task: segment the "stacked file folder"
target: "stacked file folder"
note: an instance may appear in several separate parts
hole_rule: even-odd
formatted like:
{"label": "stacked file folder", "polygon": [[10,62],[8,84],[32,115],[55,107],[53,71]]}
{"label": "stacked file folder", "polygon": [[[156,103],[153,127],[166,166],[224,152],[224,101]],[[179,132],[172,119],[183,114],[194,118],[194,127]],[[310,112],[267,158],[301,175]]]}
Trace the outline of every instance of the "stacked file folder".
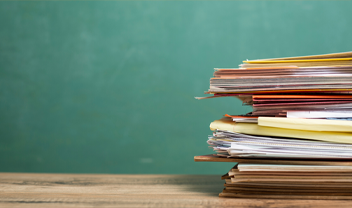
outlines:
{"label": "stacked file folder", "polygon": [[242,164],[240,163],[231,169],[227,174],[222,177],[226,181],[224,190],[219,196],[229,197],[262,198],[260,197],[272,198],[321,199],[352,199],[351,179],[352,177],[352,166],[320,166],[316,165],[312,166],[306,165],[280,165],[258,164]]}
{"label": "stacked file folder", "polygon": [[240,162],[228,174],[222,177],[226,180],[224,191],[219,195],[226,197],[304,198],[317,199],[323,196],[334,199],[352,198],[352,191],[348,191],[352,186],[352,151],[352,52],[340,53],[310,56],[270,59],[252,60],[245,61],[237,69],[215,69],[214,76],[210,81],[210,89],[207,93],[213,95],[199,99],[234,96],[240,99],[244,104],[253,106],[253,111],[243,115],[226,115],[222,118],[211,123],[209,128],[214,131],[207,142],[216,153],[211,156],[195,157],[195,161],[217,161]]}

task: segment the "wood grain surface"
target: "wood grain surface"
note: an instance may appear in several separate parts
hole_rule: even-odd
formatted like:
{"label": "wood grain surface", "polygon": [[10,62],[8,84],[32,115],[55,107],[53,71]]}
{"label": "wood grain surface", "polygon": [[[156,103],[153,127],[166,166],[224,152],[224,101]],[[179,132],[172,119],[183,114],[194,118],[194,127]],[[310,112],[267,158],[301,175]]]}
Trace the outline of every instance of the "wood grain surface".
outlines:
{"label": "wood grain surface", "polygon": [[352,200],[296,200],[274,199],[263,199],[223,198],[219,198],[218,195],[224,187],[223,182],[219,176],[205,175],[124,175],[54,174],[5,173],[0,173],[0,207],[98,207],[252,207],[291,207],[352,207]]}

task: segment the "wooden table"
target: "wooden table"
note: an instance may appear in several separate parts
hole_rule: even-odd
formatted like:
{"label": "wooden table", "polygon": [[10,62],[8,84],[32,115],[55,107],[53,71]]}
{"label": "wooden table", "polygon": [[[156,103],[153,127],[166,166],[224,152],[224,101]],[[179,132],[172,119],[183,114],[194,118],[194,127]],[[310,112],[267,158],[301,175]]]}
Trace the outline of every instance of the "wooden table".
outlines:
{"label": "wooden table", "polygon": [[206,175],[134,175],[62,174],[0,173],[0,207],[107,207],[291,207],[327,207],[331,208],[336,207],[352,207],[352,201],[344,200],[335,201],[323,200],[282,200],[219,198],[217,194],[221,192],[224,182],[220,180],[220,176]]}

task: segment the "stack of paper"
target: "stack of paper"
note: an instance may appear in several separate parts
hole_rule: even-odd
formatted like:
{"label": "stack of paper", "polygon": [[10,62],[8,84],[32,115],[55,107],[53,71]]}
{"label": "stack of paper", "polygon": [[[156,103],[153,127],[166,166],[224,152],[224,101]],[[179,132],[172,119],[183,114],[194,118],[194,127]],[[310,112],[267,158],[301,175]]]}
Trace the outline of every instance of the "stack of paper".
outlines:
{"label": "stack of paper", "polygon": [[332,166],[310,165],[280,165],[258,164],[238,164],[232,168],[229,172],[222,177],[225,181],[225,188],[219,196],[228,197],[251,198],[261,198],[259,197],[282,199],[290,198],[303,199],[352,199],[352,166]]}
{"label": "stack of paper", "polygon": [[225,131],[216,130],[213,135],[209,137],[208,144],[217,152],[217,156],[230,157],[240,157],[263,158],[312,158],[335,159],[348,159],[352,158],[352,144],[319,142],[318,141],[302,140],[288,138],[256,136]]}
{"label": "stack of paper", "polygon": [[[352,166],[346,165],[340,168],[351,171],[347,175],[332,163],[323,167],[314,166],[314,161],[352,161],[352,52],[339,53],[313,56],[253,60],[248,60],[235,69],[215,69],[214,77],[210,81],[210,88],[207,93],[214,95],[207,97],[203,97],[198,99],[234,96],[240,99],[244,104],[253,106],[253,111],[244,115],[225,115],[222,119],[216,120],[210,124],[210,129],[214,131],[207,141],[211,148],[216,152],[215,156],[220,158],[229,159],[237,158],[274,160],[279,161],[275,167],[267,164],[259,167],[275,169],[272,178],[268,179],[265,175],[257,173],[271,171],[266,169],[262,171],[252,172],[243,168],[253,167],[241,163],[229,173],[225,191],[219,196],[241,196],[256,195],[271,196],[277,193],[300,196],[305,194],[302,187],[298,188],[294,193],[288,188],[295,182],[301,182],[308,178],[312,181],[331,183],[352,182]],[[312,162],[303,167],[293,165],[289,167],[280,165],[286,161],[292,159]],[[310,191],[312,196],[323,196],[331,194],[316,192],[312,184],[307,184],[303,187]],[[236,186],[250,181],[261,184],[255,189]],[[339,191],[331,193],[335,196],[352,196],[352,191]],[[271,190],[266,184],[282,182],[285,186],[279,188],[275,187]],[[271,194],[262,194],[267,191]],[[244,172],[241,174],[241,166]],[[324,172],[324,178],[320,173]]]}
{"label": "stack of paper", "polygon": [[250,60],[244,61],[239,68],[215,69],[214,77],[210,81],[210,88],[208,92],[220,96],[225,93],[238,94],[255,94],[305,92],[331,92],[350,93],[352,90],[352,52],[340,53],[323,55],[285,58],[272,59]]}

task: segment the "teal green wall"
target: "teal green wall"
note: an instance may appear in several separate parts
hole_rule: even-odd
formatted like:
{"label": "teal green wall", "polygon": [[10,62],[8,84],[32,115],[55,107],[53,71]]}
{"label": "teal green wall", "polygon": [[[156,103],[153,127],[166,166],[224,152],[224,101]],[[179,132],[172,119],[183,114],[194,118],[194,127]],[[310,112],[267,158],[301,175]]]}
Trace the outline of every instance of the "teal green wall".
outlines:
{"label": "teal green wall", "polygon": [[0,171],[11,172],[123,173],[213,174],[222,174],[230,168],[232,164],[194,163],[193,156],[212,153],[206,143],[210,122],[226,113],[233,114],[245,113],[250,110],[234,98],[214,99],[198,101],[193,96],[202,96],[207,89],[214,67],[235,67],[244,59],[252,59],[352,51],[352,1],[143,1],[62,1],[21,1],[7,2],[1,1],[0,6]]}

